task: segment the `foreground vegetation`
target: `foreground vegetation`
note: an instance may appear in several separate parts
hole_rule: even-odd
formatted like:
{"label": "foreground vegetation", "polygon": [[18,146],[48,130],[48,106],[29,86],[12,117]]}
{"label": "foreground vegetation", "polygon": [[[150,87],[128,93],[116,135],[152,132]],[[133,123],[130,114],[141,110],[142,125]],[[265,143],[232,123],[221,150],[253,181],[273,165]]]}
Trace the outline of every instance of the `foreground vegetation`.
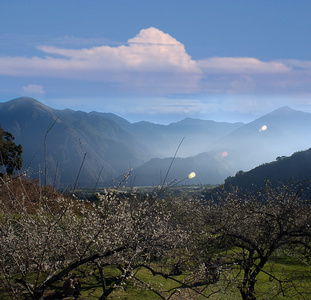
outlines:
{"label": "foreground vegetation", "polygon": [[272,189],[268,185],[263,193],[251,194],[241,193],[237,188],[229,192],[220,191],[209,201],[195,198],[195,193],[186,196],[175,194],[165,198],[163,188],[150,194],[120,193],[116,191],[104,190],[90,200],[67,197],[50,188],[43,188],[33,182],[21,177],[13,179],[5,176],[0,178],[0,266],[1,274],[0,289],[1,299],[56,299],[62,299],[62,283],[72,274],[77,274],[82,284],[81,299],[272,299],[290,298],[308,299],[311,292],[310,244],[311,232],[311,217],[310,202],[302,197],[303,190],[297,185]]}

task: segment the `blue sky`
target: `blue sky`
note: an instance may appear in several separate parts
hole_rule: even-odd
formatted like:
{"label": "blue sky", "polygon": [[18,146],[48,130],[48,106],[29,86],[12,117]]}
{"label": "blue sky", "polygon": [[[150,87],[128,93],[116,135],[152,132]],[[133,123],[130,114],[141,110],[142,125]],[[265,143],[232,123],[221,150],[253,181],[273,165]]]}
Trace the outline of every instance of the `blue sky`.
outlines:
{"label": "blue sky", "polygon": [[0,101],[4,102],[21,96],[31,96],[51,107],[59,109],[70,108],[74,110],[113,112],[131,121],[147,120],[167,124],[187,117],[231,122],[238,121],[248,122],[277,108],[286,105],[295,109],[311,112],[311,1],[307,0],[154,0],[93,0],[89,1],[75,0],[69,1],[14,0],[0,2]]}

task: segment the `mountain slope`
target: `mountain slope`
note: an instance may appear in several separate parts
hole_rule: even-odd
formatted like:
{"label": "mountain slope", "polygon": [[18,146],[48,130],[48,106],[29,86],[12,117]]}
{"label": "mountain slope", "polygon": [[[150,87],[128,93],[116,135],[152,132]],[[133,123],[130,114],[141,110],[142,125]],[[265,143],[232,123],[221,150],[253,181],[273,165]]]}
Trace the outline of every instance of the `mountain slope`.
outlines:
{"label": "mountain slope", "polygon": [[[87,112],[68,110],[55,110],[31,98],[22,97],[0,104],[0,125],[14,135],[17,143],[23,146],[24,169],[30,166],[28,173],[34,177],[43,180],[45,176],[45,149],[47,162],[47,184],[54,184],[58,187],[63,186],[73,186],[85,155],[85,159],[79,179],[79,185],[93,187],[98,179],[100,186],[127,172],[133,167],[132,185],[158,185],[164,178],[173,156],[179,144],[183,140],[168,176],[167,181],[186,178],[192,170],[198,175],[188,183],[195,184],[213,184],[222,183],[226,177],[231,176],[240,170],[246,171],[264,163],[274,160],[277,156],[290,155],[294,152],[311,148],[311,114],[301,112],[285,107],[281,108],[247,124],[218,122],[207,120],[187,119],[167,125],[162,125],[145,122],[132,123],[111,113]],[[46,149],[43,145],[46,137]],[[53,123],[53,128],[48,131]]]}
{"label": "mountain slope", "polygon": [[257,167],[247,172],[239,172],[233,177],[228,177],[225,181],[225,188],[228,189],[232,186],[237,186],[240,188],[250,190],[257,190],[265,186],[266,182],[268,182],[273,185],[276,185],[280,183],[291,183],[296,181],[311,180],[311,148],[304,151],[297,152],[289,157],[278,157],[277,160]]}
{"label": "mountain slope", "polygon": [[288,107],[283,107],[240,127],[223,138],[215,145],[212,151],[215,153],[225,151],[228,153],[227,159],[233,162],[241,170],[249,170],[259,165],[273,160],[278,156],[288,156],[295,152],[308,149],[311,145],[311,114],[294,110]]}
{"label": "mountain slope", "polygon": [[[279,156],[287,156],[297,151],[308,149],[311,145],[311,114],[298,111],[285,107],[283,107],[270,113],[247,124],[240,126],[226,135],[214,139],[212,145],[205,143],[206,147],[210,147],[210,151],[196,156],[185,158],[176,158],[168,177],[168,182],[177,178],[181,179],[192,171],[195,171],[198,175],[193,179],[184,183],[199,184],[209,184],[222,183],[230,174],[231,176],[240,170],[246,171],[254,168],[259,165],[272,161]],[[166,171],[170,165],[171,159],[159,159],[150,161],[136,169],[133,170],[134,185],[157,185],[165,175]]]}
{"label": "mountain slope", "polygon": [[[217,184],[223,181],[226,177],[230,175],[232,167],[227,164],[226,160],[217,158],[215,158],[213,154],[205,152],[193,157],[184,158],[176,157],[174,161],[172,157],[163,159],[157,158],[151,160],[139,167],[133,170],[131,177],[125,185],[126,186],[157,186],[162,184],[165,179],[165,184],[175,181],[177,182],[182,180],[181,184],[189,184],[193,185],[206,184]],[[196,177],[189,179],[186,177],[192,172],[196,172]],[[114,185],[111,181],[106,183],[106,185]],[[123,177],[119,177],[115,180],[121,181]],[[173,161],[171,168],[168,173],[169,167]]]}
{"label": "mountain slope", "polygon": [[[30,167],[29,174],[44,181],[45,173],[45,149],[47,164],[47,184],[55,184],[59,186],[73,185],[86,152],[85,160],[79,179],[80,186],[93,186],[101,173],[100,183],[125,173],[132,167],[138,167],[152,158],[173,156],[181,140],[185,138],[179,153],[192,156],[201,152],[209,145],[221,137],[231,132],[243,124],[219,123],[211,121],[188,119],[165,126],[146,122],[132,123],[114,114],[108,113],[73,111],[69,109],[63,110],[56,110],[47,106],[32,98],[22,97],[0,104],[0,122],[3,128],[13,134],[16,138],[16,142],[22,144],[23,148],[24,169]],[[46,137],[46,148],[44,147],[45,135]]]}
{"label": "mountain slope", "polygon": [[67,110],[54,110],[31,98],[21,98],[0,104],[0,121],[2,126],[16,137],[16,142],[22,144],[24,151],[24,168],[30,164],[30,173],[37,173],[44,170],[44,139],[49,127],[56,121],[52,129],[48,132],[46,142],[49,185],[56,177],[59,185],[69,185],[74,182],[83,159],[85,151],[87,153],[79,181],[82,186],[93,185],[103,167],[102,178],[110,178],[128,170],[130,165],[137,167],[153,155],[131,134],[120,126],[110,118],[106,118],[105,114],[78,112]]}
{"label": "mountain slope", "polygon": [[209,151],[216,142],[221,138],[232,132],[243,125],[243,123],[235,123],[217,122],[209,120],[203,120],[187,118],[184,120],[166,125],[161,125],[143,121],[141,122],[135,123],[127,130],[129,130],[142,141],[144,141],[155,153],[157,157],[163,158],[168,157],[173,155],[181,141],[183,141],[178,153],[179,157],[187,157],[194,156],[203,152]]}

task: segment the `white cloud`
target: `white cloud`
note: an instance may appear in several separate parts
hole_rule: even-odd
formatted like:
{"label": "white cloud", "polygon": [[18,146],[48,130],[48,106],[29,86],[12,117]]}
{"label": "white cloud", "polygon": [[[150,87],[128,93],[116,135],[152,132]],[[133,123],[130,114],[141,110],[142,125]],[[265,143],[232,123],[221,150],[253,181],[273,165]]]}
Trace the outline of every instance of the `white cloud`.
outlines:
{"label": "white cloud", "polygon": [[263,62],[259,60],[254,58],[240,57],[215,57],[197,61],[199,67],[205,71],[203,72],[210,73],[246,73],[251,74],[274,73],[280,73],[289,72],[290,68],[284,64],[280,62]]}
{"label": "white cloud", "polygon": [[115,46],[104,46],[75,49],[67,49],[45,45],[37,48],[42,51],[42,57],[0,57],[0,75],[27,77],[38,77],[74,79],[118,84],[112,87],[120,92],[147,93],[155,95],[190,93],[234,94],[255,92],[292,93],[304,91],[310,94],[311,78],[311,62],[295,60],[272,61],[266,62],[252,57],[213,57],[195,61],[186,51],[184,45],[168,34],[153,27],[141,30],[135,37],[129,39],[126,44]]}
{"label": "white cloud", "polygon": [[44,89],[42,85],[33,84],[29,84],[29,85],[23,87],[23,92],[26,96],[37,95],[44,95],[45,93]]}
{"label": "white cloud", "polygon": [[201,92],[217,94],[247,94],[251,93],[260,94],[292,94],[299,94],[310,93],[311,79],[311,62],[306,61],[292,60],[275,61],[265,62],[254,58],[232,57],[215,57],[197,61],[197,64],[201,69],[204,74],[203,80],[201,82]]}
{"label": "white cloud", "polygon": [[197,83],[201,76],[201,71],[197,66],[195,61],[186,53],[184,45],[169,35],[155,28],[142,29],[137,36],[128,40],[128,45],[123,45],[116,47],[105,46],[81,49],[64,49],[48,46],[37,47],[49,56],[43,57],[0,57],[0,74],[14,76],[33,76],[56,77],[88,80],[118,82],[122,83],[125,87],[147,87],[148,90],[156,90],[161,89],[174,92],[180,90],[184,92],[188,91],[194,91],[197,87]]}
{"label": "white cloud", "polygon": [[[170,36],[155,28],[142,29],[139,34],[134,38],[128,40],[129,46],[124,45],[117,47],[104,46],[87,49],[63,49],[44,46],[38,48],[48,54],[56,54],[70,58],[66,60],[59,59],[45,58],[46,62],[52,62],[51,68],[66,70],[70,71],[74,70],[79,71],[94,71],[95,78],[101,75],[95,71],[103,72],[101,74],[111,76],[111,72],[115,74],[114,79],[117,81],[123,81],[125,77],[123,72],[136,72],[140,73],[144,72],[161,73],[172,73],[176,74],[181,73],[201,75],[200,69],[196,66],[196,62],[186,53],[184,45],[179,42]],[[60,60],[63,64],[59,64]]]}
{"label": "white cloud", "polygon": [[311,61],[303,61],[291,59],[292,60],[285,60],[282,62],[292,67],[300,69],[306,69],[311,70]]}
{"label": "white cloud", "polygon": [[135,37],[127,41],[131,44],[135,43],[140,44],[147,44],[166,45],[164,46],[171,45],[179,46],[182,45],[182,44],[168,34],[164,33],[161,31],[153,27],[149,27],[151,28],[141,30],[139,34]]}

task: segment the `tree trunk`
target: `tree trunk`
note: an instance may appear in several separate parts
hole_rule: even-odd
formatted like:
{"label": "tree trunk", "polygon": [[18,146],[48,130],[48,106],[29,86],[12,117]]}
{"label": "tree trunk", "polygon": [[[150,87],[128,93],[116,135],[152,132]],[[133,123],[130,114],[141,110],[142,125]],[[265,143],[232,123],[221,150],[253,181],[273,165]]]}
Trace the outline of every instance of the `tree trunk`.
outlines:
{"label": "tree trunk", "polygon": [[246,281],[244,280],[241,287],[239,288],[241,295],[242,299],[245,300],[256,300],[255,294],[254,293],[255,281],[257,281],[251,278],[248,278]]}

